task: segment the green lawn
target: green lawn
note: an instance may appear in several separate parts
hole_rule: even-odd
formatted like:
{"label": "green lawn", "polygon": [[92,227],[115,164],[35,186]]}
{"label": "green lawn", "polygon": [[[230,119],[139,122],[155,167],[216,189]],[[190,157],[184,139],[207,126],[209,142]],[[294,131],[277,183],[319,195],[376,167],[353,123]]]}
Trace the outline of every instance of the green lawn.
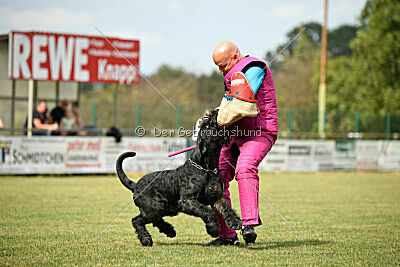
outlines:
{"label": "green lawn", "polygon": [[[56,265],[60,264],[77,265],[114,264],[129,265],[264,265],[400,265],[400,173],[327,172],[323,173],[261,173],[261,191],[308,239],[302,240],[264,200],[260,199],[260,212],[264,225],[257,228],[258,238],[256,244],[246,246],[243,241],[240,247],[202,247],[202,243],[210,240],[200,219],[182,215],[166,219],[176,227],[177,238],[168,239],[149,224],[148,228],[153,237],[154,246],[149,248],[140,245],[129,220],[139,212],[133,203],[96,241],[94,237],[131,201],[131,195],[114,176],[24,177],[0,177],[0,265],[26,264],[31,265]],[[231,184],[234,208],[239,211],[236,181]]]}

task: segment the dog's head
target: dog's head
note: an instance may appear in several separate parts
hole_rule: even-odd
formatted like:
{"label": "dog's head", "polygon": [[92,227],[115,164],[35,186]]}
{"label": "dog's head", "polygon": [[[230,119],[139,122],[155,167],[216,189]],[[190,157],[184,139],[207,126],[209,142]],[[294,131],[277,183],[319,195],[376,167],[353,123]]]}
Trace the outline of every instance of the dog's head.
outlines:
{"label": "dog's head", "polygon": [[197,145],[201,150],[204,154],[207,150],[212,151],[216,151],[221,149],[223,145],[229,143],[229,129],[218,126],[217,120],[218,110],[214,109],[215,110],[207,110],[203,116],[200,125],[200,129],[198,135],[197,141]]}

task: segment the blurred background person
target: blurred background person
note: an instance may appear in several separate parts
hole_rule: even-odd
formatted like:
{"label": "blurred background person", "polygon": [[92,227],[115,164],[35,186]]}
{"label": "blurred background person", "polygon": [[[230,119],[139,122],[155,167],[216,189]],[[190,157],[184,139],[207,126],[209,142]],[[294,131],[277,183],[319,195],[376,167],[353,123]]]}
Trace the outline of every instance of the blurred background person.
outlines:
{"label": "blurred background person", "polygon": [[71,111],[67,109],[65,112],[65,116],[61,119],[60,126],[61,130],[69,130],[67,131],[61,131],[60,134],[64,136],[67,135],[74,135],[78,134],[74,131],[72,131],[70,130],[75,130],[77,127],[76,120]]}
{"label": "blurred background person", "polygon": [[81,116],[80,115],[79,102],[75,101],[74,103],[73,101],[72,107],[72,111],[74,118],[75,116],[75,121],[78,128],[81,127],[83,127],[83,121]]}
{"label": "blurred background person", "polygon": [[52,110],[51,110],[49,118],[49,123],[55,123],[60,124],[60,123],[62,119],[65,115],[65,111],[67,110],[69,103],[70,102],[66,99],[64,99],[63,101],[62,99],[61,105],[56,107]]}
{"label": "blurred background person", "polygon": [[[45,101],[41,101],[33,111],[32,118],[32,129],[33,127],[32,134],[35,135],[45,135],[47,134],[47,130],[56,130],[58,129],[58,125],[57,123],[51,124],[48,123],[46,114],[47,110],[47,105]],[[28,123],[28,118],[26,118],[25,127],[25,129],[27,129]]]}
{"label": "blurred background person", "polygon": [[[76,129],[82,129],[84,128],[84,124],[82,118],[80,114],[80,109],[79,102],[75,101],[74,101],[72,105],[72,115],[74,116],[76,125]],[[80,136],[86,136],[87,134],[87,132],[85,131],[77,131],[77,135]]]}

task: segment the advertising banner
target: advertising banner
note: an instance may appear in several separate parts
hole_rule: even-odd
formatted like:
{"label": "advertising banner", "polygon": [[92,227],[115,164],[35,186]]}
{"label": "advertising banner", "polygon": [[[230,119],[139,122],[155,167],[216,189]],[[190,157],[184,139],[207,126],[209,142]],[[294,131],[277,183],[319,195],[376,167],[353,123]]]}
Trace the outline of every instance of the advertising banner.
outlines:
{"label": "advertising banner", "polygon": [[334,162],[334,168],[337,170],[355,170],[356,168],[356,152],[355,148],[356,146],[356,142],[354,141],[342,140],[337,140],[339,141],[335,141]]}
{"label": "advertising banner", "polygon": [[[184,163],[191,152],[183,153],[170,158],[168,154],[182,149],[188,146],[187,138],[135,137],[123,137],[121,143],[116,143],[112,137],[70,137],[36,136],[29,138],[22,136],[11,137],[7,136],[0,136],[0,174],[68,174],[115,173],[115,163],[120,154],[127,151],[137,152],[135,157],[126,159],[123,163],[124,170],[128,172],[147,172],[168,169],[175,169]],[[259,171],[308,171],[306,172],[333,170],[378,170],[383,171],[400,170],[400,141],[340,141],[296,140],[278,140],[259,166]]]}
{"label": "advertising banner", "polygon": [[286,140],[277,140],[277,141],[271,150],[260,164],[259,166],[259,170],[264,171],[287,171],[288,169],[288,141]]}
{"label": "advertising banner", "polygon": [[381,141],[380,144],[380,151],[378,159],[378,169],[381,170],[400,170],[400,141]]}
{"label": "advertising banner", "polygon": [[312,169],[313,165],[313,159],[312,155],[313,151],[312,150],[313,146],[312,142],[292,140],[291,140],[289,141],[288,142],[288,171],[309,171]]}
{"label": "advertising banner", "polygon": [[356,144],[356,166],[357,170],[378,170],[378,161],[380,149],[380,141],[357,141]]}
{"label": "advertising banner", "polygon": [[333,170],[334,168],[334,157],[335,145],[335,141],[314,141],[312,142],[313,150],[312,171],[322,171]]}
{"label": "advertising banner", "polygon": [[139,40],[129,40],[107,37],[108,41],[103,37],[39,32],[17,32],[15,31],[10,33],[9,42],[9,77],[13,79],[20,79],[27,80],[31,79],[39,81],[88,82],[114,83],[125,84],[136,84],[140,82],[139,67]]}
{"label": "advertising banner", "polygon": [[182,138],[147,138],[125,137],[120,143],[116,143],[112,137],[34,137],[30,138],[22,137],[4,137],[0,136],[0,174],[15,174],[78,173],[115,173],[115,164],[116,160],[121,153],[128,151],[134,151],[137,153],[135,157],[124,160],[124,168],[127,172],[144,171],[152,171],[161,170],[168,166],[166,169],[175,169],[186,161],[186,155],[182,154],[178,155],[173,158],[168,158],[167,154],[186,147],[186,139]]}

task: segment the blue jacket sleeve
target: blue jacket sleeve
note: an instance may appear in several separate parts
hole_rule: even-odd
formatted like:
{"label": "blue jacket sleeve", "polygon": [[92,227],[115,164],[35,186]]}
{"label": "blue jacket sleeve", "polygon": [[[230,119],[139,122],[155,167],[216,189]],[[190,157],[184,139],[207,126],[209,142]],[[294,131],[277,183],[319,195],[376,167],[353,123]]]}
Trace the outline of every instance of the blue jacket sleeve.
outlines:
{"label": "blue jacket sleeve", "polygon": [[253,66],[244,71],[244,73],[248,80],[251,88],[254,93],[255,94],[256,94],[260,86],[265,75],[265,72],[261,67],[257,66]]}

